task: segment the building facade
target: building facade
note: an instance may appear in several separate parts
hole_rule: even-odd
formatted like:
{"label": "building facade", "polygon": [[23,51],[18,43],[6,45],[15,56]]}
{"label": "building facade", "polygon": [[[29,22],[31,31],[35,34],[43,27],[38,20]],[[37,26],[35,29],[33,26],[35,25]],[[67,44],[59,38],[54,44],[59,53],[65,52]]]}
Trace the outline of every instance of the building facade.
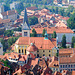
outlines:
{"label": "building facade", "polygon": [[10,9],[17,9],[19,6],[19,2],[14,2],[10,4]]}
{"label": "building facade", "polygon": [[3,19],[10,19],[11,21],[15,21],[17,18],[18,14],[16,10],[11,10],[1,13],[0,14],[0,18]]}

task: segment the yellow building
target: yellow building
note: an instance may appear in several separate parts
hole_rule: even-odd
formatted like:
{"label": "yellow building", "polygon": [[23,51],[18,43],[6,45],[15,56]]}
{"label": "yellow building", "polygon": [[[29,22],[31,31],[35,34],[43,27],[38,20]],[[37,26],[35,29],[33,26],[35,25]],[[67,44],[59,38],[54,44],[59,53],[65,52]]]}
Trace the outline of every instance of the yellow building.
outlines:
{"label": "yellow building", "polygon": [[33,44],[38,48],[37,53],[38,58],[39,57],[46,56],[52,56],[50,57],[55,56],[56,56],[57,51],[58,51],[56,47],[56,39],[53,39],[49,40],[51,39],[46,39],[46,37],[20,37],[15,43],[15,52],[22,54],[28,54],[26,53],[27,51],[28,46],[29,47],[31,43],[35,43]]}

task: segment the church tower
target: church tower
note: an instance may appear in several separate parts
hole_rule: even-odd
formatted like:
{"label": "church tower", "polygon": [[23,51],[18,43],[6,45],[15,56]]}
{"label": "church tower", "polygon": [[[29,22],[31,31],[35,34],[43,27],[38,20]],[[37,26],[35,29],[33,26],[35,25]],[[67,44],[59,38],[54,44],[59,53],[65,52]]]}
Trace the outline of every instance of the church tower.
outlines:
{"label": "church tower", "polygon": [[26,8],[25,9],[24,16],[22,29],[22,37],[30,37],[30,26],[28,22],[28,20]]}

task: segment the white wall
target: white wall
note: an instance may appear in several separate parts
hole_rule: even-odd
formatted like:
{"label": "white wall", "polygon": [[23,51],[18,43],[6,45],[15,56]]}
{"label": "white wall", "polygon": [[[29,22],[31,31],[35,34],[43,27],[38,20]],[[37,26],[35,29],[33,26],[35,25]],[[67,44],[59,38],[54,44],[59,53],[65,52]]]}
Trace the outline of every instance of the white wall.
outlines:
{"label": "white wall", "polygon": [[74,37],[75,35],[74,33],[58,33],[57,32],[58,42],[61,42],[62,40],[62,36],[65,34],[66,38],[66,42],[71,43],[73,35]]}

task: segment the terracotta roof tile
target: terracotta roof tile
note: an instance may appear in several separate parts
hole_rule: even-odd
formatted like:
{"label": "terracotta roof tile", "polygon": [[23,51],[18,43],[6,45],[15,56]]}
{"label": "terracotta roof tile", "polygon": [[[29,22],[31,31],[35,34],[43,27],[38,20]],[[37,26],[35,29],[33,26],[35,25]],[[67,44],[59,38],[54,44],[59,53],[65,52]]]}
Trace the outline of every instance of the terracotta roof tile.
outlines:
{"label": "terracotta roof tile", "polygon": [[71,54],[75,53],[75,48],[68,48],[66,49],[59,49],[59,55],[64,54],[62,55],[67,54]]}
{"label": "terracotta roof tile", "polygon": [[34,45],[30,45],[26,50],[30,52],[32,52],[33,50],[33,52],[38,50],[38,48],[33,44]]}
{"label": "terracotta roof tile", "polygon": [[44,37],[20,37],[16,42],[15,44],[22,45],[30,45],[30,43],[34,43],[37,48],[40,49],[51,49],[55,47],[56,47],[56,39],[52,40],[48,39],[49,40],[44,40]]}
{"label": "terracotta roof tile", "polygon": [[28,7],[25,9],[30,10],[36,10],[38,8],[34,6],[32,7]]}
{"label": "terracotta roof tile", "polygon": [[[60,64],[69,63],[75,63],[75,54],[74,54],[70,57],[62,57],[58,60],[60,60]],[[68,61],[65,61],[66,60]]]}
{"label": "terracotta roof tile", "polygon": [[34,28],[36,30],[37,34],[42,34],[44,28],[45,29],[46,29],[48,34],[52,34],[55,30],[56,32],[57,33],[74,33],[70,28],[66,27],[49,27],[51,28],[47,27],[42,28],[44,27],[38,27],[38,28],[33,27],[30,32],[31,34],[33,29]]}
{"label": "terracotta roof tile", "polygon": [[72,75],[75,75],[75,71],[72,71]]}

